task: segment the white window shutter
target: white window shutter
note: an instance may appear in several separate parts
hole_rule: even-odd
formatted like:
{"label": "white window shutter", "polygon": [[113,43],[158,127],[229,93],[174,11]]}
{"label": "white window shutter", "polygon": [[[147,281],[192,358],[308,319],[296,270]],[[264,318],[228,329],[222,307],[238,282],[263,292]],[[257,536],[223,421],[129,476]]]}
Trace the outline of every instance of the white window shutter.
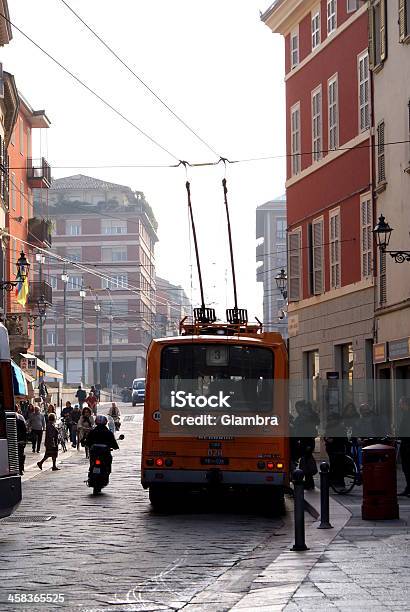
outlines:
{"label": "white window shutter", "polygon": [[407,30],[407,7],[406,0],[399,0],[399,39],[401,43],[406,37],[408,33]]}
{"label": "white window shutter", "polygon": [[386,0],[380,0],[380,57],[381,61],[386,60],[387,56],[387,36],[386,23],[387,19]]}

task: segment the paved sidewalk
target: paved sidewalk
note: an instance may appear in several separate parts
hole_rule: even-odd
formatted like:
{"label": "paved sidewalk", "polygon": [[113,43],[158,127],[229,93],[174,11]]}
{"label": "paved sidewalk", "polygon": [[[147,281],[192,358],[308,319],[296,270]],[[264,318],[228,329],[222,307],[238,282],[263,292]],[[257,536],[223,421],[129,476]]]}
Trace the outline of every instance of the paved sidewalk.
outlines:
{"label": "paved sidewalk", "polygon": [[[255,580],[249,593],[231,609],[237,612],[280,612],[316,612],[336,610],[343,612],[360,610],[393,611],[410,609],[410,499],[400,497],[400,519],[393,521],[363,521],[361,517],[362,489],[358,487],[348,496],[331,496],[331,519],[334,529],[325,531],[317,530],[318,522],[306,527],[306,541],[311,550],[300,553],[284,552]],[[319,492],[306,495],[315,507],[319,501]],[[403,485],[402,473],[398,471],[399,491]]]}

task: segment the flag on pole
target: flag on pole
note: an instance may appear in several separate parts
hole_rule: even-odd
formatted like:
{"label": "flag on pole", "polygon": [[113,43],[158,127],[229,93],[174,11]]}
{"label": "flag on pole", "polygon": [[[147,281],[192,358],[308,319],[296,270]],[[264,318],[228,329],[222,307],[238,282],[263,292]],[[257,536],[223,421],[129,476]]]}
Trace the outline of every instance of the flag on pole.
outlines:
{"label": "flag on pole", "polygon": [[16,291],[16,300],[23,308],[26,304],[29,291],[28,278],[26,277],[23,279],[19,273],[16,278],[17,282]]}

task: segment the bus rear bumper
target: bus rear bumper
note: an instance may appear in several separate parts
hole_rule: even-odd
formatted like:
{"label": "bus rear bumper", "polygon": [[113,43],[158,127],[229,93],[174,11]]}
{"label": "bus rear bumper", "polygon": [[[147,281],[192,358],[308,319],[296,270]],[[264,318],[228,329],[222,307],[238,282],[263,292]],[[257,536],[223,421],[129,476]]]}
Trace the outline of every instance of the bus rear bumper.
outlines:
{"label": "bus rear bumper", "polygon": [[152,469],[143,469],[142,484],[145,489],[153,484],[175,484],[207,486],[213,486],[218,485],[230,487],[257,486],[283,486],[285,483],[285,474],[277,472],[259,472],[229,471],[217,469],[205,470],[178,470],[168,469],[164,470]]}
{"label": "bus rear bumper", "polygon": [[22,498],[21,477],[19,476],[10,476],[6,477],[0,477],[0,519],[11,515],[20,503]]}

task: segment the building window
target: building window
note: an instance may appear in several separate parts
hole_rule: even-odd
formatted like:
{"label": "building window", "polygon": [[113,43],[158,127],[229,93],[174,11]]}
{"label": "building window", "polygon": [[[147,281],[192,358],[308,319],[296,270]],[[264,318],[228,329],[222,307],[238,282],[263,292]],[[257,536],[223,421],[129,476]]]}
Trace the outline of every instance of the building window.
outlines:
{"label": "building window", "polygon": [[[112,328],[112,344],[124,344],[128,343],[128,328]],[[102,344],[106,345],[110,345],[110,337],[109,330],[103,328],[102,333]]]}
{"label": "building window", "polygon": [[360,55],[358,59],[358,74],[359,96],[359,123],[360,131],[362,132],[366,130],[370,127],[370,95],[369,72],[369,62],[368,51]]}
{"label": "building window", "polygon": [[293,31],[290,36],[290,43],[291,63],[291,67],[292,69],[296,67],[299,63],[299,31],[298,29],[294,31]]}
{"label": "building window", "polygon": [[288,259],[289,281],[289,301],[299,301],[301,297],[301,229],[299,228],[289,233],[289,246]]}
{"label": "building window", "polygon": [[312,226],[312,262],[313,284],[313,293],[317,295],[322,293],[324,284],[323,279],[323,219],[318,220],[314,220]]}
{"label": "building window", "polygon": [[276,239],[278,240],[282,240],[286,239],[287,220],[284,218],[278,218],[276,221]]}
{"label": "building window", "polygon": [[401,43],[406,40],[410,33],[410,0],[399,0],[399,39]]}
{"label": "building window", "polygon": [[80,262],[82,258],[82,250],[81,248],[77,248],[75,249],[66,249],[65,257],[69,260],[73,262]]}
{"label": "building window", "polygon": [[81,234],[81,222],[79,221],[68,221],[70,222],[67,222],[66,230],[67,228],[66,234],[69,235],[73,236],[77,236]]}
{"label": "building window", "polygon": [[312,10],[311,19],[311,28],[312,48],[312,52],[319,45],[321,40],[320,31],[321,24],[320,21],[320,6],[313,11]]}
{"label": "building window", "polygon": [[58,281],[56,276],[50,276],[49,278],[49,282],[53,290],[57,290],[58,288]]}
{"label": "building window", "polygon": [[338,77],[336,76],[328,80],[328,134],[329,150],[336,150],[339,145],[339,121],[338,98]]}
{"label": "building window", "polygon": [[82,287],[83,285],[83,281],[82,276],[69,276],[69,277],[67,285],[67,289],[71,291],[77,290],[79,291]]}
{"label": "building window", "polygon": [[118,219],[102,219],[102,233],[106,235],[125,234],[127,233],[127,221]]}
{"label": "building window", "polygon": [[339,288],[341,283],[340,246],[340,212],[338,208],[336,211],[331,211],[329,218],[329,244],[330,266],[330,285],[331,289]]}
{"label": "building window", "polygon": [[27,157],[31,157],[31,128],[29,127],[28,126],[26,134],[27,136],[26,140],[27,142]]}
{"label": "building window", "polygon": [[105,289],[115,290],[116,289],[128,289],[128,273],[122,273],[120,274],[116,274],[110,275],[110,278],[102,278],[102,288]]}
{"label": "building window", "polygon": [[16,185],[15,183],[16,179],[15,174],[13,171],[11,174],[11,201],[12,209],[15,210],[16,210]]}
{"label": "building window", "polygon": [[120,262],[127,261],[127,247],[102,247],[102,262]]}
{"label": "building window", "polygon": [[345,406],[353,400],[353,388],[354,366],[354,353],[352,343],[348,343],[338,347],[340,354],[340,362],[342,378],[342,405]]}
{"label": "building window", "polygon": [[335,31],[337,26],[337,22],[336,9],[337,5],[336,0],[327,0],[327,31],[328,35],[329,35]]}
{"label": "building window", "polygon": [[360,203],[361,211],[361,251],[362,273],[362,279],[371,276],[373,268],[372,264],[373,248],[373,233],[372,235],[373,224],[372,203],[369,194],[362,198]]}
{"label": "building window", "polygon": [[382,120],[377,127],[377,176],[378,184],[385,183],[386,181],[385,156],[385,124]]}
{"label": "building window", "polygon": [[21,179],[20,184],[20,214],[24,219],[25,215],[25,198],[24,187],[24,183]]}
{"label": "building window", "polygon": [[292,175],[296,175],[300,173],[301,169],[300,142],[301,144],[300,123],[300,102],[291,109],[291,143],[292,165]]}
{"label": "building window", "polygon": [[386,30],[387,8],[386,0],[373,0],[373,3],[370,3],[369,8],[369,39],[370,67],[373,68],[379,66],[384,62],[387,57],[387,34]]}
{"label": "building window", "polygon": [[312,106],[312,158],[313,162],[321,160],[322,154],[322,102],[321,87],[312,92],[311,100]]}
{"label": "building window", "polygon": [[387,300],[387,287],[386,264],[386,253],[382,251],[380,253],[379,280],[379,298],[380,304],[384,304]]}
{"label": "building window", "polygon": [[19,122],[19,146],[20,154],[23,155],[24,153],[24,126],[23,121],[20,117]]}
{"label": "building window", "polygon": [[67,344],[70,346],[81,346],[82,344],[82,331],[80,330],[72,330],[72,329],[68,331],[67,336]]}
{"label": "building window", "polygon": [[46,335],[46,344],[50,346],[55,346],[56,342],[56,335],[54,330],[47,330]]}
{"label": "building window", "polygon": [[359,0],[347,0],[347,12],[350,13],[356,11],[359,7]]}

